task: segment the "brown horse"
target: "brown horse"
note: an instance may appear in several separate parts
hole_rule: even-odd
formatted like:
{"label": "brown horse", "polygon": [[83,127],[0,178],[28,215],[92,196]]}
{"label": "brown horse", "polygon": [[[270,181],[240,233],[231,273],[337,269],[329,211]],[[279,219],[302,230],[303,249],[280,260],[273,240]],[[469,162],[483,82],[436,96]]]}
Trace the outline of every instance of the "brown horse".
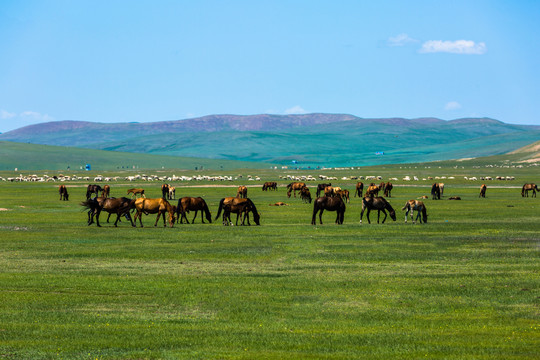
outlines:
{"label": "brown horse", "polygon": [[110,196],[110,186],[108,185],[104,185],[104,187],[102,189],[102,194],[101,196],[105,198],[111,197]]}
{"label": "brown horse", "polygon": [[331,197],[335,195],[335,191],[334,187],[330,186],[327,186],[324,190],[324,196]]}
{"label": "brown horse", "polygon": [[187,224],[189,224],[186,213],[190,211],[195,211],[195,214],[193,218],[191,223],[193,224],[196,218],[199,210],[201,213],[201,218],[203,225],[204,223],[203,211],[204,212],[209,223],[212,223],[211,214],[207,205],[207,204],[203,198],[199,197],[184,197],[180,199],[179,198],[176,210],[177,218],[177,222],[183,223],[184,218]]}
{"label": "brown horse", "polygon": [[[421,224],[422,222],[427,223],[427,217],[428,217],[425,204],[422,201],[414,200],[413,199],[408,201],[402,209],[402,210],[406,210],[405,217],[405,224],[407,221],[407,216],[410,212],[411,219],[414,225],[415,220],[419,220]],[[413,215],[415,210],[418,211],[416,218],[417,219],[414,219]],[[419,216],[422,215],[422,217]]]}
{"label": "brown horse", "polygon": [[355,198],[358,194],[358,197],[363,197],[363,192],[364,184],[361,182],[357,182],[356,187],[355,194]]}
{"label": "brown horse", "polygon": [[370,225],[370,220],[369,215],[371,210],[378,210],[378,218],[377,223],[379,223],[380,215],[381,210],[384,214],[384,218],[382,222],[384,224],[387,217],[386,210],[388,210],[389,214],[393,221],[396,221],[396,215],[394,210],[388,201],[382,197],[371,197],[365,196],[362,201],[362,207],[360,219],[360,223],[362,223],[363,214],[366,209],[368,210],[366,216]]}
{"label": "brown horse", "polygon": [[135,197],[136,198],[138,194],[139,195],[144,198],[146,197],[144,193],[144,189],[140,188],[130,188],[132,189],[128,189],[127,192],[128,196],[130,193],[132,198],[134,195]]}
{"label": "brown horse", "polygon": [[524,184],[522,188],[522,192],[521,193],[522,197],[528,197],[528,192],[531,191],[532,191],[532,196],[530,197],[536,197],[536,191],[538,191],[537,185],[533,183],[527,183],[529,184]]}
{"label": "brown horse", "polygon": [[317,185],[316,197],[320,197],[321,194],[324,194],[325,189],[329,186],[332,186],[331,183],[322,183]]}
{"label": "brown horse", "polygon": [[265,182],[262,187],[262,191],[272,190],[276,191],[277,189],[277,182]]}
{"label": "brown horse", "polygon": [[100,185],[95,184],[91,184],[87,186],[86,199],[89,199],[93,193],[94,194],[97,195],[94,197],[98,197],[100,192],[103,190]]}
{"label": "brown horse", "polygon": [[288,198],[290,198],[291,194],[292,192],[295,198],[296,196],[296,191],[300,191],[303,187],[306,187],[306,184],[303,182],[294,182],[287,185],[288,192],[287,193]]}
{"label": "brown horse", "polygon": [[378,194],[380,190],[378,186],[373,184],[371,185],[370,185],[366,191],[366,197],[373,197],[378,196]]}
{"label": "brown horse", "polygon": [[432,186],[431,191],[432,198],[433,200],[440,199],[441,197],[441,193],[440,188],[438,183],[434,183]]}
{"label": "brown horse", "polygon": [[247,187],[242,185],[240,186],[238,186],[237,193],[236,197],[239,198],[247,198]]}
{"label": "brown horse", "polygon": [[348,203],[350,203],[349,192],[348,190],[344,189],[336,191],[336,195],[339,196]]}
{"label": "brown horse", "polygon": [[158,213],[154,226],[156,226],[161,216],[163,219],[163,223],[166,228],[165,213],[168,212],[169,218],[169,225],[171,228],[174,226],[176,207],[171,205],[166,199],[162,198],[139,198],[135,200],[135,207],[137,211],[134,219],[135,223],[138,217],[139,218],[140,226],[143,227],[142,220],[142,214],[153,214]]}
{"label": "brown horse", "polygon": [[163,199],[167,199],[169,196],[169,185],[167,184],[162,184],[161,187],[162,197]]}
{"label": "brown horse", "polygon": [[391,197],[391,192],[393,188],[393,184],[389,182],[388,181],[385,185],[384,190],[384,196],[387,197]]}
{"label": "brown horse", "polygon": [[309,189],[306,187],[305,187],[300,190],[300,196],[303,201],[303,202],[310,203],[312,202],[312,198]]}
{"label": "brown horse", "polygon": [[237,226],[239,217],[243,214],[242,224],[243,226],[247,217],[247,224],[250,225],[249,218],[249,212],[252,212],[254,220],[256,225],[260,225],[260,215],[257,210],[255,205],[250,198],[246,198],[243,199],[232,197],[221,198],[219,205],[217,214],[215,218],[217,220],[221,214],[222,210],[224,211],[223,220],[226,224],[230,224],[230,213],[237,213],[236,224]]}
{"label": "brown horse", "polygon": [[483,183],[480,189],[480,192],[479,197],[483,197],[484,199],[486,196],[486,194],[487,186],[484,184]]}
{"label": "brown horse", "polygon": [[59,188],[59,193],[60,197],[59,201],[60,200],[68,201],[69,199],[69,193],[68,195],[67,187],[64,185],[60,185]]}
{"label": "brown horse", "polygon": [[340,225],[343,224],[344,218],[344,214],[346,210],[346,206],[341,197],[328,197],[326,196],[315,199],[313,212],[311,224],[316,226],[316,216],[319,211],[319,221],[322,225],[322,217],[324,210],[332,211],[336,211],[337,215],[335,223]]}
{"label": "brown horse", "polygon": [[135,200],[124,197],[120,198],[110,198],[96,197],[93,199],[88,199],[80,204],[88,209],[89,209],[88,216],[88,225],[92,225],[95,216],[97,226],[101,227],[99,220],[100,213],[104,210],[110,214],[116,214],[117,218],[114,224],[116,228],[120,218],[123,214],[131,223],[133,227],[135,225],[131,217],[130,210],[135,207]]}

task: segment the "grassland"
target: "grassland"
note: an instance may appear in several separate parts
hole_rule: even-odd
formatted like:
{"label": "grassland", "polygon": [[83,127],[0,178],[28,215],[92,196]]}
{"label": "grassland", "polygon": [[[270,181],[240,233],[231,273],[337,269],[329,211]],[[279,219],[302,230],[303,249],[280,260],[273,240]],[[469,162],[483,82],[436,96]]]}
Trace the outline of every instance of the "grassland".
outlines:
{"label": "grassland", "polygon": [[[57,183],[0,183],[0,316],[0,359],[348,359],[357,358],[380,359],[537,359],[540,345],[539,298],[540,199],[520,197],[520,186],[525,182],[538,181],[536,168],[467,168],[454,164],[450,166],[397,166],[323,172],[329,176],[368,175],[397,176],[456,176],[446,180],[445,196],[461,195],[462,201],[427,200],[429,220],[428,224],[404,224],[401,209],[406,200],[428,194],[431,181],[408,182],[396,181],[391,203],[398,213],[398,221],[379,224],[359,223],[361,201],[353,197],[347,207],[344,226],[334,225],[334,213],[323,214],[324,225],[310,226],[312,207],[285,195],[283,172],[251,169],[249,174],[263,177],[260,182],[246,182],[247,172],[235,169],[224,174],[244,174],[243,180],[224,183],[176,183],[178,196],[204,196],[214,215],[220,198],[234,194],[238,184],[251,185],[247,193],[261,212],[262,226],[224,227],[220,223],[179,225],[173,228],[153,227],[154,216],[144,217],[145,228],[132,228],[124,220],[116,229],[109,223],[100,228],[86,225],[86,214],[77,203],[84,198],[85,183],[67,183],[71,201],[58,201]],[[479,182],[463,181],[463,176],[513,175],[516,181],[488,182],[487,199],[478,199]],[[127,187],[145,186],[148,196],[159,197],[159,183],[126,183],[111,183],[113,197],[124,195]],[[261,192],[262,181],[275,181],[281,185],[277,192]],[[355,181],[341,180],[333,183],[352,190]],[[280,207],[267,206],[279,200],[291,205]]]}

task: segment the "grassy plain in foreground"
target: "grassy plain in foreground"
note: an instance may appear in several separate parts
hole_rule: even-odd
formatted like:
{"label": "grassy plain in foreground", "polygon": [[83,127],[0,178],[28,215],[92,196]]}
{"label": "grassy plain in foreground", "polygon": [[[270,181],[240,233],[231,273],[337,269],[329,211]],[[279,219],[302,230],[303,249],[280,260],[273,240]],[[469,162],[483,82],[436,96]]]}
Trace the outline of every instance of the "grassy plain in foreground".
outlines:
{"label": "grassy plain in foreground", "polygon": [[[398,214],[398,221],[376,224],[376,213],[371,215],[372,224],[359,224],[360,199],[352,197],[342,226],[334,225],[335,213],[324,212],[322,225],[310,226],[312,206],[293,198],[287,199],[283,186],[288,182],[265,169],[261,182],[238,181],[227,183],[177,183],[177,196],[204,196],[214,216],[219,198],[234,195],[238,184],[252,185],[247,192],[262,214],[262,226],[224,227],[219,221],[203,225],[198,217],[195,224],[153,228],[154,215],[144,217],[145,228],[131,228],[125,220],[116,229],[103,218],[104,228],[86,227],[86,215],[78,204],[84,197],[86,183],[68,183],[70,202],[58,201],[57,183],[0,183],[1,202],[0,223],[0,357],[42,359],[139,359],[214,358],[247,359],[295,358],[308,359],[394,358],[487,359],[536,359],[540,343],[539,302],[539,200],[519,196],[522,180],[534,178],[534,169],[402,169],[365,169],[373,174],[383,173],[401,178],[404,174],[457,175],[478,175],[491,171],[518,175],[515,182],[488,182],[487,199],[478,199],[479,182],[467,182],[462,179],[446,180],[446,195],[460,195],[463,201],[427,200],[429,224],[404,224],[401,209],[406,200],[429,194],[429,180],[412,183],[397,181],[391,202]],[[152,197],[159,196],[159,183],[125,183],[111,183],[113,197],[124,195],[128,187],[143,186]],[[277,192],[261,192],[259,185],[275,179],[281,186]],[[353,190],[355,181],[341,180],[334,184]],[[277,200],[291,204],[283,207],[267,206]],[[324,174],[344,176],[346,171]]]}

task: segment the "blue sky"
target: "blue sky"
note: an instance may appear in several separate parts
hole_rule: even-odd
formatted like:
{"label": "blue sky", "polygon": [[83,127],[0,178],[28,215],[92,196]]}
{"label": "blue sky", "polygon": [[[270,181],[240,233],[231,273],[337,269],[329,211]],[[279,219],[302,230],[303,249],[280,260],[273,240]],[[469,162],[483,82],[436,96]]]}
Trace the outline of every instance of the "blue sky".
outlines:
{"label": "blue sky", "polygon": [[490,117],[509,123],[540,125],[540,1],[289,1],[140,1],[2,0],[0,6],[0,132],[8,131],[25,125],[47,121],[76,120],[99,122],[140,122],[172,120],[215,114],[347,113],[362,117],[435,117],[446,119],[469,117]]}

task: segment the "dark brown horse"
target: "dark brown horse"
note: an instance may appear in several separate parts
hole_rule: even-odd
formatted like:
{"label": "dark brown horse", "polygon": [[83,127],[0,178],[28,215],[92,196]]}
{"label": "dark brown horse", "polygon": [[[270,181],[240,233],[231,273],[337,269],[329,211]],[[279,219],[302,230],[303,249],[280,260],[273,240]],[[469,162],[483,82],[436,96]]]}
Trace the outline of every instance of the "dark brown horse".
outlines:
{"label": "dark brown horse", "polygon": [[364,212],[367,208],[367,212],[366,216],[368,220],[368,223],[370,223],[369,215],[371,210],[378,210],[378,218],[377,223],[379,223],[380,215],[381,210],[384,214],[384,218],[382,222],[383,224],[387,217],[386,209],[389,213],[389,214],[393,221],[396,221],[396,215],[394,210],[390,204],[385,198],[381,197],[371,197],[365,196],[362,201],[362,207],[360,219],[361,224]]}
{"label": "dark brown horse", "polygon": [[104,185],[102,189],[102,194],[101,196],[105,198],[111,197],[110,196],[110,186],[108,185]]}
{"label": "dark brown horse", "polygon": [[179,198],[176,210],[177,218],[177,222],[183,223],[184,218],[185,222],[189,224],[186,214],[190,211],[195,211],[195,214],[191,223],[193,224],[196,218],[199,210],[201,213],[201,218],[203,225],[204,223],[203,211],[209,223],[212,223],[211,214],[207,205],[207,204],[203,198],[199,197],[184,197],[180,199]]}
{"label": "dark brown horse", "polygon": [[[406,210],[405,217],[405,224],[407,221],[407,216],[410,212],[411,219],[413,223],[414,224],[416,220],[420,220],[420,223],[425,222],[423,223],[427,223],[427,217],[428,217],[426,208],[425,204],[421,201],[415,200],[413,199],[408,201],[402,209],[402,210]],[[414,212],[414,211],[418,211],[416,218],[415,220],[413,216]],[[419,216],[422,215],[422,217]]]}
{"label": "dark brown horse", "polygon": [[100,185],[95,184],[91,184],[87,186],[86,199],[89,199],[93,193],[94,195],[95,193],[95,197],[98,197],[100,192],[103,190]]}
{"label": "dark brown horse", "polygon": [[531,191],[532,191],[532,197],[536,197],[536,191],[538,191],[537,185],[533,183],[527,183],[529,184],[524,184],[522,188],[522,192],[521,193],[522,197],[528,197],[528,192]]}
{"label": "dark brown horse", "polygon": [[306,184],[303,182],[294,182],[287,185],[288,192],[287,193],[288,198],[290,198],[291,194],[292,192],[295,198],[296,196],[296,191],[300,191],[303,187],[306,187]]}
{"label": "dark brown horse", "polygon": [[480,189],[480,192],[479,197],[483,197],[484,199],[486,196],[486,194],[487,186],[484,184],[483,183]]}
{"label": "dark brown horse", "polygon": [[313,212],[311,224],[316,226],[316,216],[319,211],[319,221],[322,225],[322,217],[324,210],[332,211],[336,211],[337,215],[335,223],[338,224],[343,224],[344,219],[344,215],[346,208],[346,206],[341,197],[326,197],[326,196],[315,199]]}
{"label": "dark brown horse", "polygon": [[277,182],[265,182],[262,187],[262,191],[273,190],[277,190]]}
{"label": "dark brown horse", "polygon": [[363,197],[363,192],[364,184],[361,182],[357,182],[356,187],[355,194],[355,198],[358,194],[358,197]]}
{"label": "dark brown horse", "polygon": [[303,201],[303,202],[310,203],[312,202],[312,198],[309,190],[307,187],[303,187],[300,192],[300,196]]}
{"label": "dark brown horse", "polygon": [[158,214],[154,225],[156,227],[160,217],[163,217],[163,223],[165,228],[166,226],[165,213],[168,212],[169,218],[169,224],[171,228],[174,226],[175,218],[176,207],[171,205],[166,199],[162,198],[148,199],[150,198],[139,198],[134,201],[137,212],[134,219],[135,223],[138,217],[139,218],[140,226],[143,227],[142,220],[142,213],[149,214]]}
{"label": "dark brown horse", "polygon": [[384,190],[384,196],[387,197],[391,197],[391,192],[393,188],[393,184],[389,182],[388,181],[385,185]]}
{"label": "dark brown horse", "polygon": [[316,197],[320,197],[322,193],[323,195],[326,188],[326,187],[331,186],[332,186],[331,183],[322,183],[317,185]]}
{"label": "dark brown horse", "polygon": [[69,195],[67,189],[68,188],[64,185],[60,185],[59,188],[60,201],[61,200],[68,201],[69,199]]}
{"label": "dark brown horse", "polygon": [[239,198],[247,198],[247,187],[242,185],[240,186],[238,186],[237,193],[236,197]]}
{"label": "dark brown horse", "polygon": [[217,221],[222,211],[224,211],[223,220],[227,226],[230,222],[230,213],[237,213],[236,224],[238,226],[238,218],[243,214],[242,225],[244,225],[246,218],[248,225],[250,225],[249,218],[249,212],[253,213],[254,222],[255,220],[256,225],[260,225],[260,215],[257,210],[255,205],[250,198],[245,198],[243,199],[232,197],[221,198],[219,205],[217,214],[215,218]]}
{"label": "dark brown horse", "polygon": [[95,216],[97,226],[101,227],[99,220],[100,213],[104,210],[110,214],[116,214],[117,216],[114,226],[116,227],[120,217],[124,215],[131,223],[133,227],[135,225],[131,217],[130,210],[135,207],[135,200],[124,197],[120,198],[110,198],[96,197],[93,199],[88,199],[80,204],[88,209],[89,209],[88,216],[89,214],[88,225],[92,225]]}
{"label": "dark brown horse", "polygon": [[161,186],[162,198],[164,199],[168,199],[169,197],[169,185],[167,184],[162,184]]}
{"label": "dark brown horse", "polygon": [[132,198],[134,195],[135,197],[136,198],[138,194],[139,195],[144,198],[145,198],[144,189],[140,188],[130,188],[132,189],[128,189],[127,192],[128,196],[130,193]]}
{"label": "dark brown horse", "polygon": [[440,188],[438,183],[434,183],[432,186],[431,191],[432,198],[433,200],[440,199],[441,197],[441,193]]}

